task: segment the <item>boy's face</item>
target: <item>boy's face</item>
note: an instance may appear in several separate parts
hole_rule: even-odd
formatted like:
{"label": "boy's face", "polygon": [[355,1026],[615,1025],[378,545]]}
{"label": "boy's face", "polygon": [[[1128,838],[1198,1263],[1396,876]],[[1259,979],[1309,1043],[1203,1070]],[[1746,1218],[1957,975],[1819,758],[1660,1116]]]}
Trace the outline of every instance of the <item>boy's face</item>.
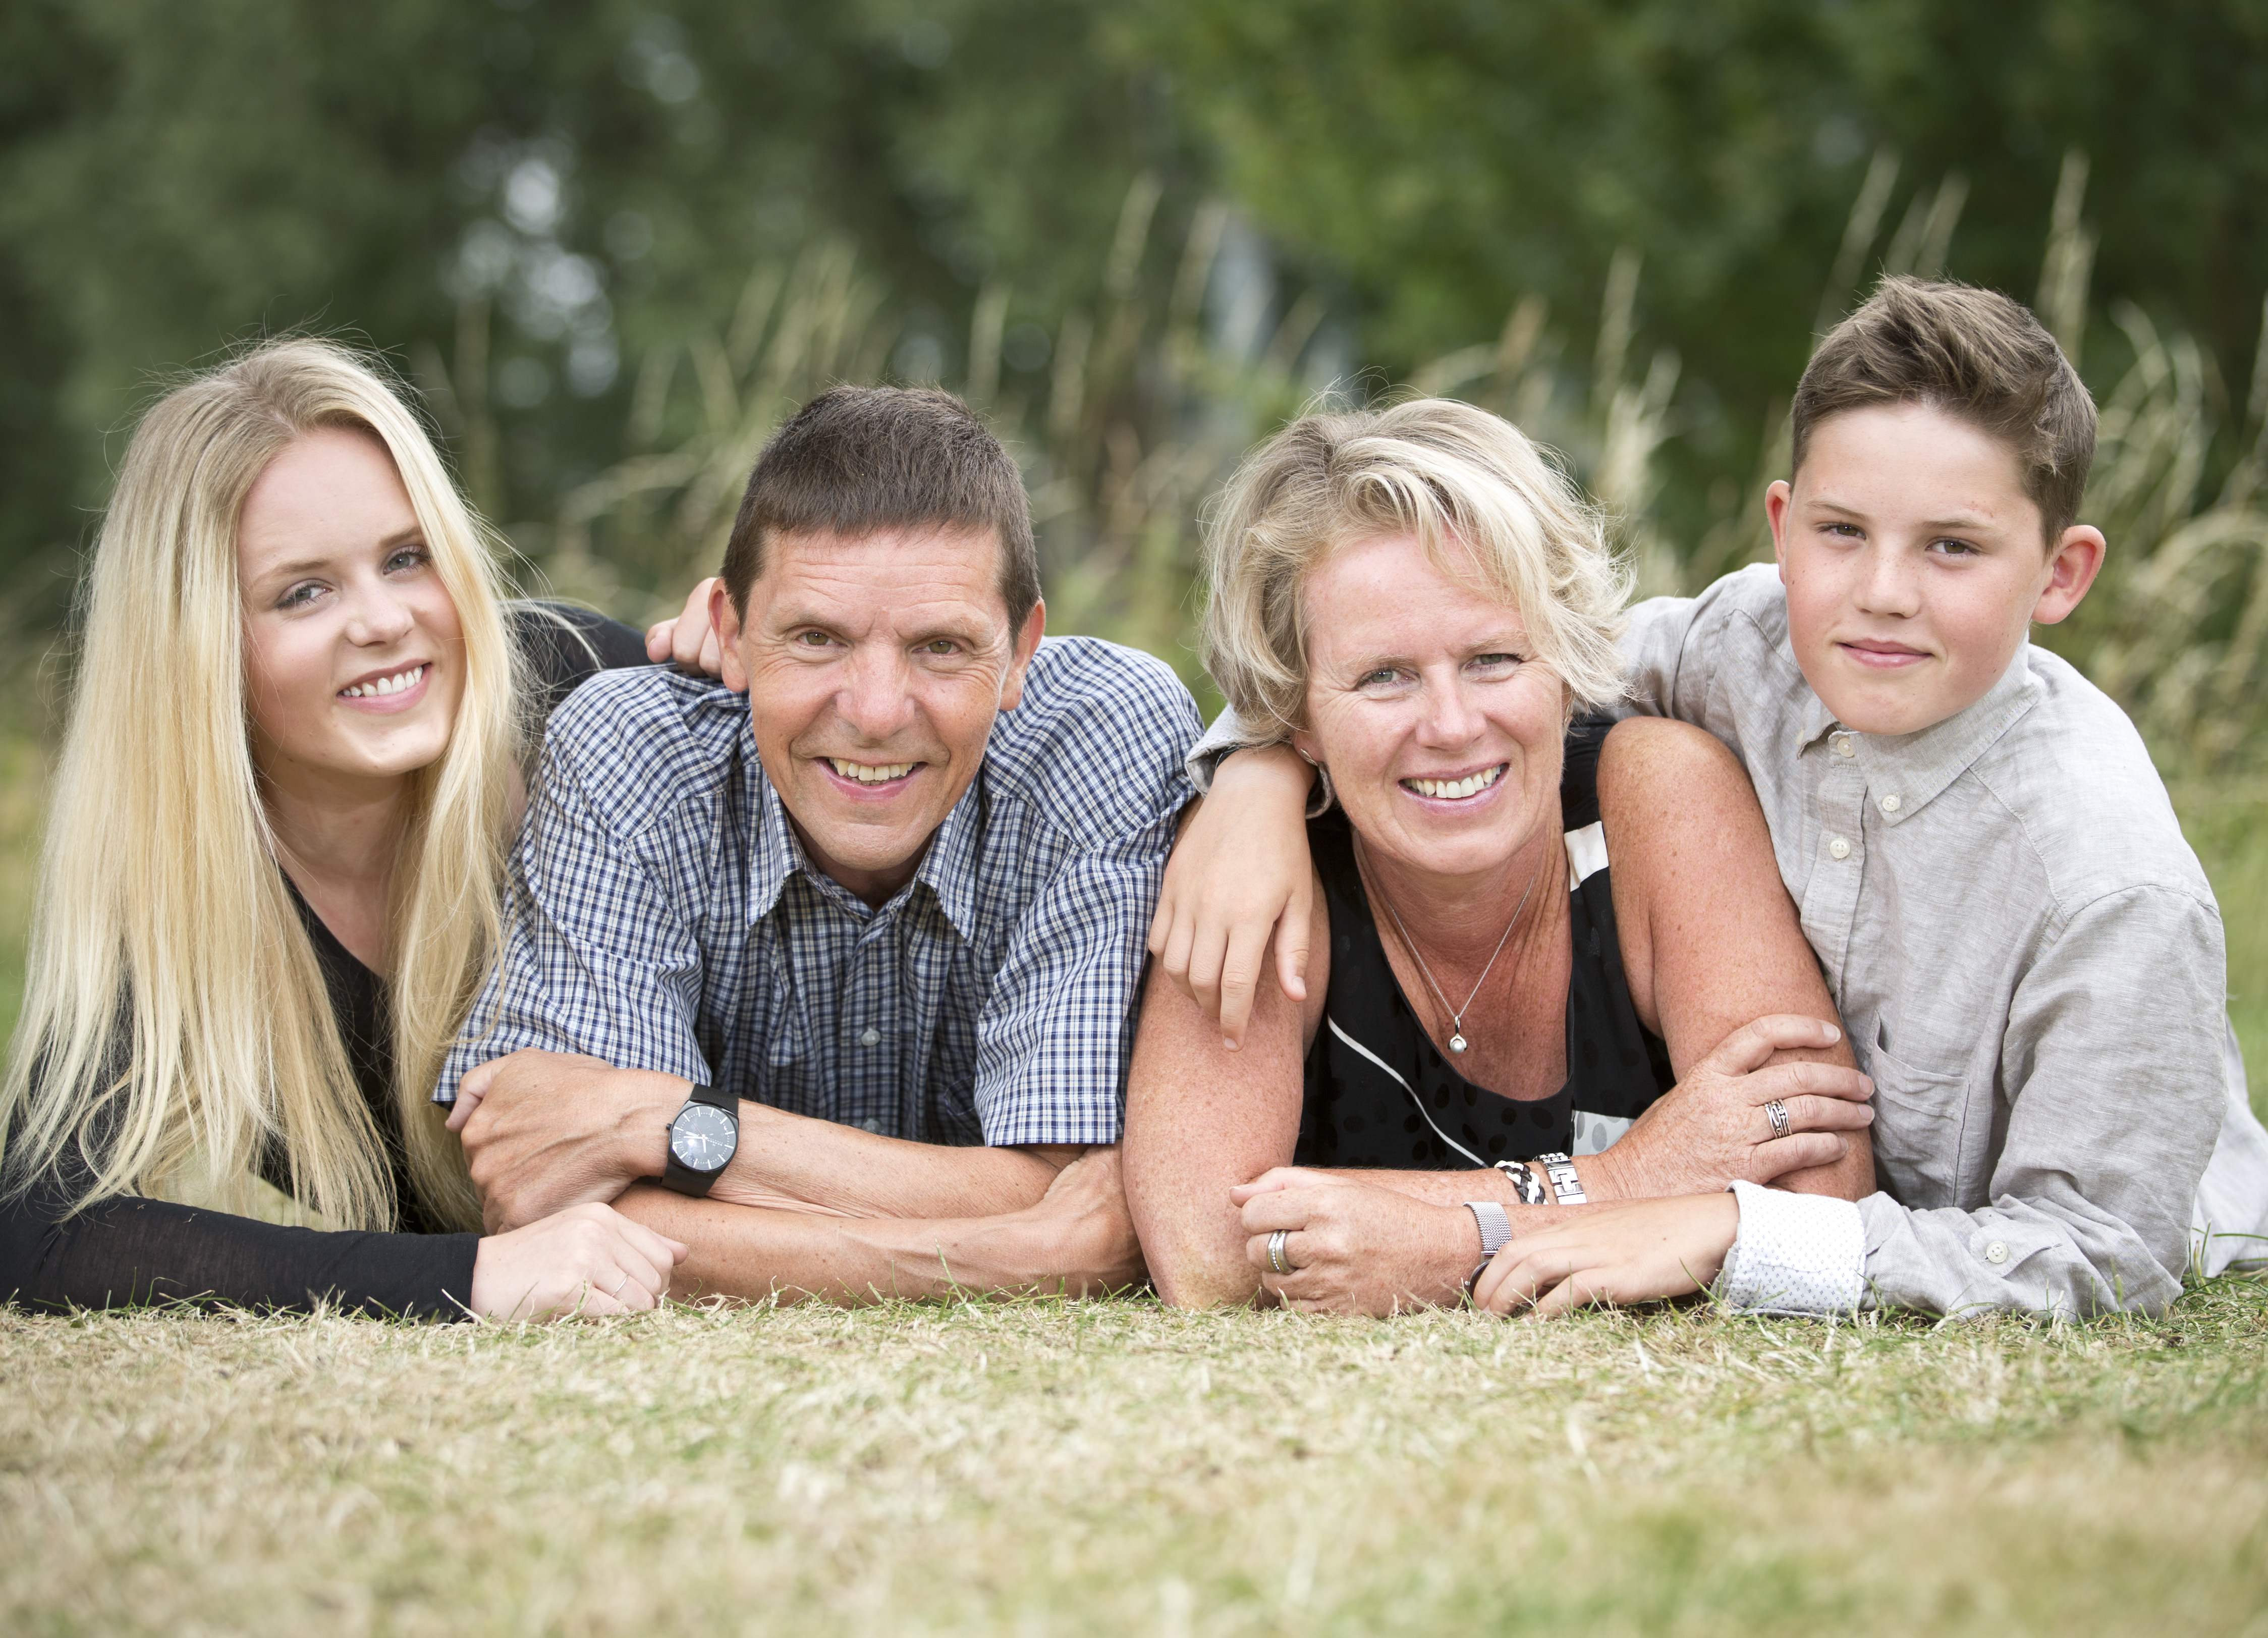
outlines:
{"label": "boy's face", "polygon": [[1808,681],[1845,727],[1872,734],[1911,734],[1951,717],[1984,696],[2005,673],[2035,622],[2058,623],[2079,604],[2101,564],[2105,542],[2098,530],[2075,524],[2053,542],[2043,542],[2041,512],[2024,492],[2014,453],[1992,435],[1933,407],[1904,403],[1842,411],[1817,424],[1794,481],[1772,483],[1766,500],[1788,605],[1792,646]]}

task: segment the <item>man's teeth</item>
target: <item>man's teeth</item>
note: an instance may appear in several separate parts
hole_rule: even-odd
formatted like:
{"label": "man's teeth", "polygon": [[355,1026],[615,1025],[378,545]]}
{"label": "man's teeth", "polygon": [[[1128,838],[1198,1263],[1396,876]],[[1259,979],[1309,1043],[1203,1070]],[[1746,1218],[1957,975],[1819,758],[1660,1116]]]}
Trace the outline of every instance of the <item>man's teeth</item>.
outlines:
{"label": "man's teeth", "polygon": [[887,782],[908,776],[918,764],[911,762],[900,764],[879,765],[861,764],[829,756],[828,761],[840,776],[863,783],[873,784]]}
{"label": "man's teeth", "polygon": [[1493,785],[1504,771],[1504,764],[1499,764],[1454,781],[1412,778],[1401,781],[1405,787],[1429,798],[1455,800],[1469,797]]}
{"label": "man's teeth", "polygon": [[393,675],[352,686],[342,690],[342,697],[351,698],[386,696],[404,691],[414,686],[422,679],[427,667],[422,664]]}

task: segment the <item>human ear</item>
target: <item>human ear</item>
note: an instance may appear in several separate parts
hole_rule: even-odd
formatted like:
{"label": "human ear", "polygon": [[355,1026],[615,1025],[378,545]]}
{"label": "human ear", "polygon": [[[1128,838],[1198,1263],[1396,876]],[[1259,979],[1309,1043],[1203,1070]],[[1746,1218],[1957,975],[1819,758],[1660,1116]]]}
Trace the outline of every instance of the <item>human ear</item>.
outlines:
{"label": "human ear", "polygon": [[1045,605],[1043,600],[1035,602],[1019,633],[1000,697],[1000,710],[1012,709],[1019,704],[1027,670],[1044,634],[1045,625]]}
{"label": "human ear", "polygon": [[711,624],[717,637],[720,660],[720,679],[732,692],[747,693],[750,688],[750,675],[742,652],[743,622],[723,577],[718,578],[711,585],[709,610]]}
{"label": "human ear", "polygon": [[2046,580],[2031,617],[2036,623],[2052,624],[2063,621],[2084,598],[2102,567],[2108,545],[2102,533],[2091,526],[2074,525],[2065,530],[2049,557]]}
{"label": "human ear", "polygon": [[1792,483],[1786,480],[1776,480],[1768,486],[1765,498],[1767,515],[1774,543],[1775,557],[1785,584],[1786,564],[1786,529],[1792,502]]}

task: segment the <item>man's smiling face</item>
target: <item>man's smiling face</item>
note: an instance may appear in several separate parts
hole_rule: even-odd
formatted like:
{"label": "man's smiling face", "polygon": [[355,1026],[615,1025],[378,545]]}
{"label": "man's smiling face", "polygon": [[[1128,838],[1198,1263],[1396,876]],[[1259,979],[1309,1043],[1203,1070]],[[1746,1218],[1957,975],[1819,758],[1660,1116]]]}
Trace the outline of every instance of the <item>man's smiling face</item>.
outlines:
{"label": "man's smiling face", "polygon": [[879,906],[914,875],[931,837],[977,775],[997,712],[1014,707],[1045,623],[1042,605],[1013,629],[1000,589],[998,541],[992,533],[916,527],[855,536],[814,533],[770,535],[742,616],[720,582],[712,594],[712,616],[724,647],[725,684],[747,692],[758,754],[813,864],[869,903]]}
{"label": "man's smiling face", "polygon": [[1999,438],[1927,404],[1889,404],[1840,411],[1817,424],[1794,481],[1772,484],[1766,500],[1788,605],[1791,644],[1808,682],[1845,727],[1885,736],[1915,732],[1951,717],[1984,697],[2006,672],[2035,622],[2059,622],[2082,598],[2102,557],[2102,535],[2087,526],[2073,526],[2055,542],[2043,541],[2041,509],[2024,491],[2014,453]]}

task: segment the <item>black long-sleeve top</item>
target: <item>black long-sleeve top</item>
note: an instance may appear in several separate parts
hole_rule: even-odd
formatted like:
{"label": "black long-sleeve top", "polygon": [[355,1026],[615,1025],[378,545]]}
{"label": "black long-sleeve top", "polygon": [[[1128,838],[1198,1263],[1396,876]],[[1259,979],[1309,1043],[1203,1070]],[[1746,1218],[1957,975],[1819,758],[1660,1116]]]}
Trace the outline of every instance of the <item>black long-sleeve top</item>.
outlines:
{"label": "black long-sleeve top", "polygon": [[[409,1179],[394,1088],[390,1013],[384,981],[346,949],[293,888],[291,896],[308,931],[357,1084],[386,1141],[402,1227],[401,1232],[316,1230],[267,1224],[232,1214],[137,1197],[114,1197],[71,1215],[92,1178],[73,1145],[65,1163],[20,1194],[0,1202],[0,1297],[33,1308],[105,1307],[176,1300],[303,1311],[322,1299],[370,1316],[453,1319],[468,1317],[477,1235],[433,1232]],[[564,604],[508,610],[544,716],[596,671],[646,663],[642,637],[628,627]],[[278,1147],[262,1157],[262,1177],[289,1192],[289,1158]]]}

